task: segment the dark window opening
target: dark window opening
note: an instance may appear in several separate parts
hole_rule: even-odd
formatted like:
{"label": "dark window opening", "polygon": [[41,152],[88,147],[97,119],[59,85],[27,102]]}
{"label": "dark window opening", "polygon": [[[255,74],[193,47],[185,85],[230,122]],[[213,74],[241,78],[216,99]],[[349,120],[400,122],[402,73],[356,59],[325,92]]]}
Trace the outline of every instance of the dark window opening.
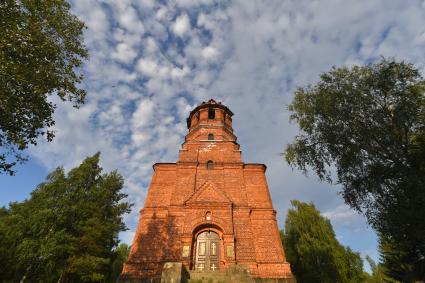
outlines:
{"label": "dark window opening", "polygon": [[214,166],[213,161],[209,160],[207,163],[207,168],[208,170],[213,169]]}
{"label": "dark window opening", "polygon": [[208,119],[215,119],[215,109],[213,108],[209,108],[208,111]]}
{"label": "dark window opening", "polygon": [[214,140],[214,135],[212,134],[208,134],[208,140]]}

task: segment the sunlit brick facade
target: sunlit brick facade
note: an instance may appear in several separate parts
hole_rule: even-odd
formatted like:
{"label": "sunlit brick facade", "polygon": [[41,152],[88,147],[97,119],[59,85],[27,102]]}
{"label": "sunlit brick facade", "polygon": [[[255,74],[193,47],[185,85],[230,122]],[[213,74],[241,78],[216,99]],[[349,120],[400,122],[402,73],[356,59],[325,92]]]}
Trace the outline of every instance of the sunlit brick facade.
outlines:
{"label": "sunlit brick facade", "polygon": [[[130,279],[159,277],[164,262],[182,262],[188,270],[224,270],[231,265],[240,264],[247,266],[252,276],[260,278],[292,278],[289,265],[286,261],[276,222],[276,213],[273,208],[265,175],[266,165],[260,164],[244,163],[241,158],[241,151],[232,127],[232,113],[226,106],[211,100],[201,104],[191,112],[187,121],[189,130],[176,163],[158,163],[154,165],[154,172],[144,207],[140,212],[140,220],[128,260],[124,267],[122,277]],[[200,234],[215,237],[201,241]]]}

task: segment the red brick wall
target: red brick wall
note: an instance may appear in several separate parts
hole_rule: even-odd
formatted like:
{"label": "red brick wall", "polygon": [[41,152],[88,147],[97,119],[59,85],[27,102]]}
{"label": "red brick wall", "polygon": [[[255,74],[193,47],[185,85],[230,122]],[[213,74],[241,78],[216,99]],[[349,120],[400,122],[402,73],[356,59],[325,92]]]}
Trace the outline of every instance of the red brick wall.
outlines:
{"label": "red brick wall", "polygon": [[[220,248],[221,254],[220,270],[235,264],[243,264],[248,266],[255,277],[270,278],[285,278],[292,277],[288,262],[286,262],[277,227],[276,219],[265,176],[265,166],[261,164],[244,164],[241,159],[241,153],[231,126],[231,112],[225,107],[211,102],[198,107],[191,114],[189,132],[185,139],[177,163],[154,164],[154,172],[144,207],[140,214],[140,220],[128,261],[123,268],[123,276],[131,278],[153,277],[160,274],[162,265],[168,261],[182,261],[188,269],[193,269],[194,243],[196,234],[204,228],[214,229],[222,239]],[[216,107],[216,119],[208,121],[208,107]],[[183,246],[190,246],[189,256],[183,256]],[[214,161],[214,169],[208,170],[206,164],[208,160]],[[227,246],[234,248],[234,254],[226,254]],[[207,212],[211,213],[212,219],[208,221],[205,217]],[[209,142],[208,137],[210,133],[214,134],[214,140]]]}

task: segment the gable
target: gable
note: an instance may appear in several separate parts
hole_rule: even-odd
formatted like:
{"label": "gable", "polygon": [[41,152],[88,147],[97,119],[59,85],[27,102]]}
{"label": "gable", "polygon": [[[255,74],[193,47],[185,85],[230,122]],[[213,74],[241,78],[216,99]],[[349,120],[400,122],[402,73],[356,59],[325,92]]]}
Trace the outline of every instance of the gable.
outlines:
{"label": "gable", "polygon": [[219,189],[214,186],[211,182],[207,181],[195,192],[185,201],[185,204],[196,204],[207,203],[226,204],[230,204],[232,203],[226,195]]}

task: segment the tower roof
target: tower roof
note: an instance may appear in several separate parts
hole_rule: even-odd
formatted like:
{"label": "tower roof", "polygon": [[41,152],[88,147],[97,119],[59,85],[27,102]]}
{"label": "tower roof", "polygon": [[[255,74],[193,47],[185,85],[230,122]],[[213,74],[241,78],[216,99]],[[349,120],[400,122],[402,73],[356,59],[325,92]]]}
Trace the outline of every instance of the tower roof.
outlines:
{"label": "tower roof", "polygon": [[220,108],[224,110],[231,116],[233,116],[233,112],[226,106],[224,105],[220,102],[216,102],[215,100],[211,98],[206,103],[205,101],[200,104],[191,111],[188,118],[187,119],[188,127],[190,126],[190,122],[193,115],[201,109],[204,108],[212,107],[216,108]]}

